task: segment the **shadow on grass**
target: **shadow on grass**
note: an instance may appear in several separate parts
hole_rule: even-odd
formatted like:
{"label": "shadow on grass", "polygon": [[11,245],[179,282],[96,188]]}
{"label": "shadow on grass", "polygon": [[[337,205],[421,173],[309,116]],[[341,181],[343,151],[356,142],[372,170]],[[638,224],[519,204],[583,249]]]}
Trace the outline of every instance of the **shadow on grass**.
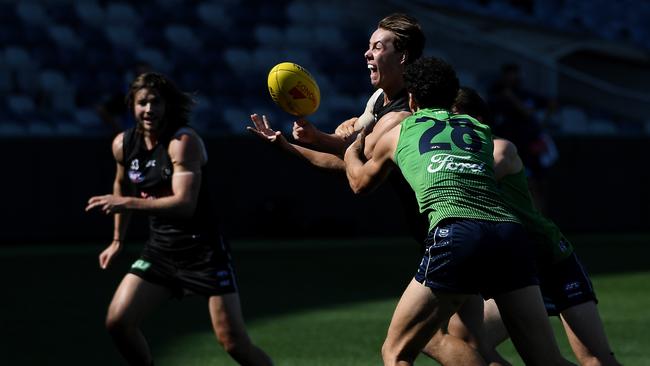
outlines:
{"label": "shadow on grass", "polygon": [[[46,247],[16,250],[8,249],[0,252],[0,264],[6,285],[0,308],[2,312],[0,344],[7,349],[0,354],[0,365],[118,365],[122,364],[103,327],[104,313],[114,290],[138,252],[134,250],[125,252],[114,267],[107,271],[98,270],[97,262],[98,246],[71,249]],[[245,317],[248,322],[273,317],[277,315],[381,299],[398,298],[416,269],[420,257],[417,244],[407,238],[382,238],[378,239],[342,239],[271,241],[233,241],[233,250]],[[570,236],[581,258],[591,273],[604,273],[649,270],[647,237],[606,237]],[[144,330],[154,350],[167,348],[178,334],[211,331],[206,301],[199,297],[192,297],[182,301],[171,300],[145,322]]]}

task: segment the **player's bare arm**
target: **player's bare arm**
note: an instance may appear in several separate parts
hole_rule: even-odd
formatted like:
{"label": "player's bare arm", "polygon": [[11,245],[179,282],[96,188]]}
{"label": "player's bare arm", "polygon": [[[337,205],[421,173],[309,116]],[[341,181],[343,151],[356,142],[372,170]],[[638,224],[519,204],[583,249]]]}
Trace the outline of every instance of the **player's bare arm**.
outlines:
{"label": "player's bare arm", "polygon": [[381,88],[376,90],[367,102],[364,112],[357,118],[352,118],[345,121],[338,126],[335,131],[335,134],[347,140],[351,140],[356,138],[356,134],[363,128],[368,129],[375,122],[375,117],[373,113],[374,106],[378,98],[383,92]]}
{"label": "player's bare arm", "polygon": [[186,217],[193,215],[197,202],[201,179],[201,173],[200,168],[203,163],[203,152],[199,137],[193,134],[184,133],[172,140],[169,144],[168,152],[174,168],[172,179],[172,191],[170,195],[162,197],[150,197],[140,198],[111,195],[97,196],[90,198],[86,211],[99,207],[106,214],[118,213],[130,210],[166,215]]}
{"label": "player's bare arm", "polygon": [[313,150],[299,145],[293,144],[287,141],[280,131],[275,131],[271,126],[266,116],[261,116],[254,114],[250,116],[253,123],[254,127],[247,126],[247,130],[259,137],[275,145],[284,150],[305,160],[314,166],[328,170],[343,171],[345,167],[343,160],[339,156],[332,154]]}
{"label": "player's bare arm", "polygon": [[[355,138],[358,131],[355,130],[355,125],[357,121],[360,117],[353,117],[341,123],[335,130],[335,134],[341,137],[346,140],[352,140]],[[369,127],[370,123],[374,123],[374,115],[369,123],[365,123],[363,127]]]}
{"label": "player's bare arm", "polygon": [[381,137],[396,126],[399,126],[402,121],[407,117],[411,115],[411,113],[406,111],[396,111],[394,112],[390,112],[383,116],[374,126],[371,132],[366,135],[365,144],[365,150],[364,150],[366,158],[370,159],[374,153],[375,146]]}
{"label": "player's bare arm", "polygon": [[314,150],[333,154],[341,154],[348,145],[348,142],[343,138],[335,134],[328,134],[319,130],[311,123],[304,119],[300,119],[294,122],[292,132],[294,139],[302,144],[306,144],[313,148]]}
{"label": "player's bare arm", "polygon": [[370,129],[375,121],[373,110],[376,101],[382,93],[382,89],[378,89],[368,100],[363,113],[358,117],[351,118],[345,121],[338,126],[333,134],[328,134],[319,130],[314,126],[305,120],[301,119],[294,122],[292,134],[295,140],[301,143],[308,144],[315,150],[338,155],[342,155],[344,151],[354,139],[359,131],[363,128]]}
{"label": "player's bare arm", "polygon": [[516,146],[511,142],[502,138],[495,138],[493,141],[494,146],[493,151],[495,176],[497,180],[501,180],[503,177],[517,173],[523,169],[523,164],[518,154]]}
{"label": "player's bare arm", "polygon": [[394,160],[394,156],[400,132],[400,126],[394,126],[391,130],[384,134],[382,136],[376,144],[372,158],[366,161],[363,153],[364,149],[365,131],[361,132],[354,143],[347,150],[344,158],[346,169],[346,174],[351,188],[355,194],[370,192],[382,183],[395,165]]}
{"label": "player's bare arm", "polygon": [[[127,227],[130,220],[130,213],[114,214],[114,221],[113,238],[111,242],[99,255],[99,262],[100,268],[105,269],[109,267],[115,257],[121,252]],[[123,196],[126,192],[124,185],[125,171],[123,161],[123,133],[119,133],[114,139],[112,145],[112,152],[116,162],[116,173],[113,185],[113,195],[118,196]]]}

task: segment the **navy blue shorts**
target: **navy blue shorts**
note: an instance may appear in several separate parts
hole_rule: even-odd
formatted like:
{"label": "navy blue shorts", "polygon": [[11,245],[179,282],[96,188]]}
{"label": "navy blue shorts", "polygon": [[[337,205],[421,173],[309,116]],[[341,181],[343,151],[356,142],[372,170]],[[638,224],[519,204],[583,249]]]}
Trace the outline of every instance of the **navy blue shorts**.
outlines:
{"label": "navy blue shorts", "polygon": [[443,221],[430,232],[425,242],[426,250],[415,277],[416,281],[423,283],[428,287],[439,291],[463,294],[480,294],[487,299],[496,295],[539,283],[536,275],[535,248],[528,239],[522,225],[509,222],[497,222],[469,219],[449,219]]}
{"label": "navy blue shorts", "polygon": [[574,252],[564,260],[553,264],[541,265],[539,274],[540,282],[540,287],[546,308],[549,316],[554,316],[569,308],[586,302],[593,301],[597,304],[597,300],[592,283],[585,269]]}
{"label": "navy blue shorts", "polygon": [[222,236],[215,245],[203,245],[180,252],[174,252],[162,251],[150,245],[146,245],[139,259],[132,264],[129,272],[136,275],[149,282],[166,287],[171,290],[173,297],[181,298],[186,295],[195,294],[207,297],[237,292],[237,288],[234,270],[231,263],[229,248]]}

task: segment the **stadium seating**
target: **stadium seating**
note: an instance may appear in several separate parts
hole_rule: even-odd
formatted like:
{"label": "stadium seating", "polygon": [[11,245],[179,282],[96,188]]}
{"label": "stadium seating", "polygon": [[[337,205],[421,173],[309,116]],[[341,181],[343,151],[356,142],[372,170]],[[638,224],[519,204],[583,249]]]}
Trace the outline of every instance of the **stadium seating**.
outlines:
{"label": "stadium seating", "polygon": [[[240,120],[258,107],[273,111],[264,84],[267,71],[276,63],[289,60],[303,65],[314,74],[324,95],[322,107],[311,119],[325,123],[322,128],[330,128],[343,119],[360,112],[369,90],[362,57],[369,32],[367,24],[353,24],[340,3],[299,0],[283,0],[271,2],[256,0],[156,0],[133,2],[120,0],[50,1],[27,0],[18,2],[0,1],[0,94],[5,102],[0,103],[0,135],[21,135],[30,133],[64,135],[91,134],[95,131],[110,131],[96,114],[97,107],[113,94],[123,92],[136,64],[145,62],[152,69],[171,75],[183,88],[197,93],[202,101],[192,118],[200,128],[211,133],[245,133]],[[615,2],[601,0],[516,2],[497,0],[437,0],[437,5],[518,22],[560,29],[569,32],[590,32],[604,38],[630,41],[650,49],[650,3],[630,0]],[[617,133],[619,125],[608,118],[596,118],[592,122],[587,114],[568,107],[559,118],[563,123],[557,133]],[[462,83],[484,91],[486,86],[485,77],[466,67],[458,70]],[[445,51],[431,43],[425,53],[449,59]],[[276,117],[290,122],[291,117],[276,111]],[[219,122],[210,116],[221,115]]]}
{"label": "stadium seating", "polygon": [[76,1],[73,6],[77,17],[85,24],[89,26],[94,27],[100,28],[105,24],[105,20],[106,16],[104,11],[102,7],[96,2],[92,1]]}
{"label": "stadium seating", "polygon": [[588,129],[588,118],[585,112],[581,109],[577,107],[571,106],[565,106],[560,112],[560,121],[562,130],[566,133],[571,134],[583,134],[587,133]]}

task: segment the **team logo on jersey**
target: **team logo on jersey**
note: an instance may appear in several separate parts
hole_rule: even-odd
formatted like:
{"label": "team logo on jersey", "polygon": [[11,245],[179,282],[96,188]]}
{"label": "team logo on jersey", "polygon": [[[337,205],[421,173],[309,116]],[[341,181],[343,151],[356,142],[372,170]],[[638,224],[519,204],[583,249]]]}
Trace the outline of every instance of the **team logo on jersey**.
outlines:
{"label": "team logo on jersey", "polygon": [[155,167],[156,165],[156,160],[150,160],[146,163],[145,167],[147,168],[151,167]]}
{"label": "team logo on jersey", "polygon": [[461,156],[441,153],[431,156],[431,164],[428,165],[427,170],[430,173],[434,173],[444,169],[449,171],[462,172],[483,173],[485,170],[485,163],[476,163],[468,162],[471,158],[471,156]]}
{"label": "team logo on jersey", "polygon": [[129,178],[132,183],[141,183],[143,180],[144,182],[144,177],[142,173],[138,171],[130,170],[129,170],[128,174]]}
{"label": "team logo on jersey", "polygon": [[130,168],[132,170],[139,170],[139,160],[137,159],[135,159],[131,161]]}

